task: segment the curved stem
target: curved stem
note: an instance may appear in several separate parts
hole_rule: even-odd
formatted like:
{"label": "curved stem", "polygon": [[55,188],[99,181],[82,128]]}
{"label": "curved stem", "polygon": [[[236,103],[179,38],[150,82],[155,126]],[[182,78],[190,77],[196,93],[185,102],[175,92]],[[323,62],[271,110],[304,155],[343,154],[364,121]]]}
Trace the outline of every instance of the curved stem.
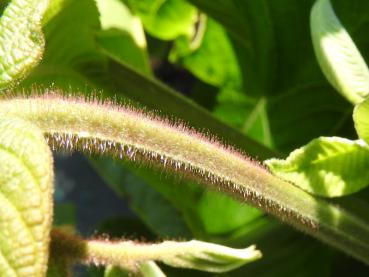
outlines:
{"label": "curved stem", "polygon": [[82,99],[66,98],[54,95],[46,95],[37,97],[0,100],[0,113],[24,118],[39,126],[46,136],[50,145],[55,149],[79,150],[91,153],[106,153],[117,157],[130,159],[163,168],[196,180],[209,187],[221,190],[241,200],[252,204],[275,216],[293,226],[369,264],[369,226],[367,222],[344,210],[319,198],[314,197],[291,184],[276,177],[255,161],[251,160],[235,150],[224,146],[218,141],[179,124],[173,124],[155,116],[146,114],[128,107],[119,107],[112,104],[102,104],[95,101],[86,102]]}
{"label": "curved stem", "polygon": [[195,269],[204,271],[221,273],[229,271],[261,258],[261,252],[255,249],[255,245],[242,249],[236,249],[210,243],[193,240],[185,242],[167,241],[152,244],[146,243],[140,243],[133,241],[109,241],[102,239],[85,240],[76,235],[71,234],[55,229],[51,233],[52,242],[51,245],[51,253],[61,259],[65,259],[70,265],[74,263],[80,263],[100,265],[112,265],[127,269],[133,272],[137,270],[140,264],[152,261],[158,261],[170,266],[184,268]]}

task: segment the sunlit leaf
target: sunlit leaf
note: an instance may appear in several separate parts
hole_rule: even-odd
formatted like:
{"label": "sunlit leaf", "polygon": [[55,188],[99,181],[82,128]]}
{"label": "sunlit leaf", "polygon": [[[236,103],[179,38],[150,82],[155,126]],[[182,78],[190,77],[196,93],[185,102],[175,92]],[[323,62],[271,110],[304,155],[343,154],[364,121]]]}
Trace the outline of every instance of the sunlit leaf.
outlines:
{"label": "sunlit leaf", "polygon": [[198,33],[195,38],[180,37],[175,42],[175,46],[171,53],[171,60],[180,63],[197,77],[203,81],[212,85],[220,87],[227,85],[231,85],[241,87],[240,72],[237,60],[230,41],[224,29],[212,19],[203,16],[201,21],[199,22]]}
{"label": "sunlit leaf", "polygon": [[274,174],[284,179],[292,182],[303,189],[313,194],[326,197],[336,197],[351,194],[360,190],[369,185],[369,173],[367,169],[369,166],[369,147],[363,141],[351,141],[346,139],[335,137],[330,138],[326,137],[322,137],[314,140],[305,146],[293,151],[286,160],[271,159],[266,161],[266,163]]}
{"label": "sunlit leaf", "polygon": [[51,223],[52,219],[52,202],[53,180],[52,157],[50,150],[46,143],[40,130],[27,122],[2,117],[0,121],[0,234],[0,276],[42,276],[46,273],[48,258]]}
{"label": "sunlit leaf", "polygon": [[140,19],[138,16],[133,15],[129,8],[121,1],[117,0],[100,0],[96,1],[99,11],[102,30],[97,35],[97,41],[100,47],[107,51],[122,63],[127,64],[145,73],[150,73],[151,71],[148,63],[148,59],[146,51],[146,40]]}
{"label": "sunlit leaf", "polygon": [[48,0],[12,0],[6,8],[0,19],[0,88],[4,88],[22,79],[38,64],[42,57],[45,45],[44,36],[41,29],[41,21],[48,4]]}
{"label": "sunlit leaf", "polygon": [[369,93],[369,70],[359,51],[346,30],[336,15],[334,11],[330,0],[317,0],[312,9],[310,22],[311,28],[312,38],[316,55],[321,68],[328,80],[341,94],[354,104],[360,103]]}
{"label": "sunlit leaf", "polygon": [[363,102],[355,107],[353,117],[355,125],[356,130],[360,138],[364,140],[368,145],[369,143],[369,101],[368,99]]}

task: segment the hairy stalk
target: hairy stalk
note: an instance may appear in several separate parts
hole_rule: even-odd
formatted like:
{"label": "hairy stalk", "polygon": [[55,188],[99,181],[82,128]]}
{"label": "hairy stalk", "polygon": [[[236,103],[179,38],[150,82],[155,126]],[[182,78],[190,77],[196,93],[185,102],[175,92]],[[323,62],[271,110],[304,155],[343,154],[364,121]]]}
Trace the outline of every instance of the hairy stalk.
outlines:
{"label": "hairy stalk", "polygon": [[348,212],[321,199],[312,196],[293,185],[278,178],[261,166],[234,150],[209,137],[187,128],[180,124],[174,124],[156,117],[129,108],[80,99],[51,95],[31,97],[27,99],[19,98],[0,100],[0,112],[9,116],[17,116],[31,121],[43,130],[51,146],[55,149],[79,150],[92,153],[106,153],[121,158],[125,158],[159,166],[179,174],[181,173],[206,185],[220,190],[262,209],[295,227],[369,264],[369,226],[365,221]]}
{"label": "hairy stalk", "polygon": [[203,242],[194,240],[185,242],[168,241],[152,244],[144,243],[140,243],[133,241],[108,241],[104,239],[99,239],[85,240],[76,235],[67,233],[56,229],[52,231],[51,252],[60,259],[64,259],[71,265],[77,263],[100,265],[111,265],[126,269],[132,272],[137,272],[140,268],[142,264],[151,261],[157,261],[173,267],[187,268],[219,273],[226,272],[261,258],[261,252],[255,249],[254,245],[244,249],[235,249],[210,243]]}

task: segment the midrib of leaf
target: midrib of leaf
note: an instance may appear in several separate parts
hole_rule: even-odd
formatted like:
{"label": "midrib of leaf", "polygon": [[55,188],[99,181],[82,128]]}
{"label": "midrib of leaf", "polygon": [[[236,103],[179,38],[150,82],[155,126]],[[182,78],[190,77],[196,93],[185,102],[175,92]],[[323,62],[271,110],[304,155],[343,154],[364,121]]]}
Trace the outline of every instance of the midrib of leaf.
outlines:
{"label": "midrib of leaf", "polygon": [[29,120],[38,126],[47,136],[52,147],[70,150],[80,150],[91,153],[108,154],[158,166],[174,172],[183,174],[204,184],[224,191],[235,197],[259,207],[294,226],[350,254],[366,263],[369,263],[369,227],[365,221],[360,219],[356,216],[325,201],[314,197],[292,185],[275,177],[263,168],[233,150],[229,150],[220,144],[184,127],[173,125],[163,121],[156,117],[148,116],[128,108],[120,108],[110,104],[100,106],[96,103],[87,103],[82,99],[63,98],[53,95],[22,99],[4,100],[0,102],[0,113],[10,116],[17,116]]}
{"label": "midrib of leaf", "polygon": [[258,116],[262,111],[263,107],[264,108],[266,100],[264,99],[266,98],[260,98],[255,105],[253,110],[250,115],[246,118],[242,128],[243,131],[247,132],[252,126],[256,120]]}
{"label": "midrib of leaf", "polygon": [[272,138],[269,121],[268,117],[266,114],[264,108],[265,110],[267,99],[263,97],[258,100],[258,101],[250,115],[246,119],[242,129],[244,131],[242,132],[247,132],[253,125],[256,121],[259,115],[262,119],[262,126],[264,139],[263,140],[265,145],[271,145],[272,143]]}
{"label": "midrib of leaf", "polygon": [[327,156],[329,157],[321,158],[317,159],[312,161],[311,164],[315,166],[314,167],[318,168],[322,168],[321,165],[322,164],[327,163],[331,163],[332,161],[332,160],[337,162],[337,158],[340,158],[341,156],[345,157],[344,156],[352,157],[353,156],[352,153],[356,152],[354,149],[350,151],[346,151],[343,153],[339,153],[332,155]]}
{"label": "midrib of leaf", "polygon": [[264,134],[265,136],[265,141],[267,145],[271,145],[273,143],[272,138],[270,127],[268,116],[264,113],[262,113],[263,121],[262,120]]}
{"label": "midrib of leaf", "polygon": [[[314,167],[318,169],[320,169],[325,168],[321,166],[327,163],[336,162],[337,162],[337,158],[339,158],[342,156],[349,156],[347,157],[353,156],[352,154],[356,152],[355,149],[352,149],[352,150],[339,153],[333,155],[331,154],[323,158],[317,158],[309,163],[309,167]],[[287,169],[284,169],[284,172],[295,172],[297,169],[298,171],[299,166],[300,165],[296,164]]]}

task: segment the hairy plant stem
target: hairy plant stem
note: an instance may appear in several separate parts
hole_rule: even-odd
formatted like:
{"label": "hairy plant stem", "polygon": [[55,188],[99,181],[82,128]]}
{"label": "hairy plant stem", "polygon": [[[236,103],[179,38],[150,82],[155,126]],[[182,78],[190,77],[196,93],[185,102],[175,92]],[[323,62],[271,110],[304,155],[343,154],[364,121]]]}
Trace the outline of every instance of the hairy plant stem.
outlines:
{"label": "hairy plant stem", "polygon": [[225,147],[219,142],[195,131],[187,128],[180,124],[173,124],[154,116],[145,114],[126,107],[118,107],[112,104],[102,104],[94,101],[50,95],[25,98],[4,99],[0,101],[0,113],[29,120],[41,128],[53,149],[79,150],[91,153],[104,153],[161,167],[196,180],[205,185],[225,192],[243,201],[258,207],[300,230],[317,238],[368,264],[369,264],[369,225],[365,220],[322,199],[312,196],[293,185],[278,178],[257,163],[247,158],[235,150]]}
{"label": "hairy plant stem", "polygon": [[258,259],[262,256],[260,251],[256,250],[254,245],[244,249],[236,249],[209,243],[193,240],[184,242],[170,241],[166,241],[158,243],[141,243],[133,241],[109,241],[105,239],[97,239],[85,240],[76,235],[72,234],[54,228],[51,234],[52,239],[51,248],[51,252],[53,256],[63,260],[70,265],[78,263],[101,265],[111,265],[120,267],[128,270],[134,272],[138,270],[142,264],[151,261],[158,261],[173,267],[188,268],[201,270],[211,272],[226,272]]}

